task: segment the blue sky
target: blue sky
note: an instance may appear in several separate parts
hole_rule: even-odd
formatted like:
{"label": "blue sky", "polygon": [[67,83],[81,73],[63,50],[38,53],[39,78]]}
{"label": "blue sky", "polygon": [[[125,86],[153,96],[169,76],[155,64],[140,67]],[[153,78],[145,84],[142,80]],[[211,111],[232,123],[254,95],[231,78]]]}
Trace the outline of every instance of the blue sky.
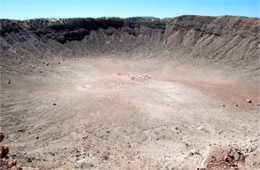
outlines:
{"label": "blue sky", "polygon": [[183,15],[207,15],[211,16],[232,15],[255,17],[260,17],[260,0],[0,0],[0,18],[19,19],[46,18],[56,18],[89,17],[100,17],[104,16],[109,17],[121,17],[144,16],[151,16],[163,18],[166,17],[173,17]]}

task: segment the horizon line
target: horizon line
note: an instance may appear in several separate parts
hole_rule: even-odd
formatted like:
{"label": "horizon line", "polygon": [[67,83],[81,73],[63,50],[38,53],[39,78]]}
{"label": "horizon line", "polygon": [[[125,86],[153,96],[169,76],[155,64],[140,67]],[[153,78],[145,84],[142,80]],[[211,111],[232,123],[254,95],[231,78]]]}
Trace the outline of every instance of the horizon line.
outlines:
{"label": "horizon line", "polygon": [[86,18],[92,19],[109,18],[130,19],[128,18],[151,18],[163,20],[166,19],[176,18],[186,16],[190,16],[207,17],[213,17],[211,18],[218,17],[236,17],[251,18],[260,19],[260,17],[252,16],[233,15],[205,15],[187,14],[182,14],[184,15],[180,15],[169,17],[165,17],[147,16],[132,16],[128,17],[112,16],[108,16],[90,17],[56,17],[39,17],[23,19],[9,18],[1,18],[0,16],[0,20],[11,20],[24,21],[29,20],[46,19],[54,19],[58,20],[63,19],[88,19]]}

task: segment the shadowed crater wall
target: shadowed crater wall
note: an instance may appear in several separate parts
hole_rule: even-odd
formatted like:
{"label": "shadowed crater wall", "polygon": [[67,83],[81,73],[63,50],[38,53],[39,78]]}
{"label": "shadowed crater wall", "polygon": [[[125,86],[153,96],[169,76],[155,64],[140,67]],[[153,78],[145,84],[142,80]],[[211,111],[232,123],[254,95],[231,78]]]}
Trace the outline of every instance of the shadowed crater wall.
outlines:
{"label": "shadowed crater wall", "polygon": [[258,73],[259,66],[258,62],[259,50],[259,18],[234,17],[232,16],[214,17],[192,16],[179,16],[181,17],[163,19],[153,18],[141,18],[141,17],[122,19],[118,18],[99,18],[95,19],[91,18],[55,19],[37,19],[20,21],[3,19],[0,20],[1,28],[1,34],[0,39],[1,45],[0,49],[2,64],[4,68],[8,69],[10,65],[18,64],[24,62],[32,62],[44,58],[53,58],[58,55],[65,57],[83,57],[99,55],[116,54],[120,55],[124,54],[133,56],[137,54],[153,57],[161,57],[166,56],[175,60],[193,63],[205,63],[222,64],[231,68],[238,68],[254,74]]}

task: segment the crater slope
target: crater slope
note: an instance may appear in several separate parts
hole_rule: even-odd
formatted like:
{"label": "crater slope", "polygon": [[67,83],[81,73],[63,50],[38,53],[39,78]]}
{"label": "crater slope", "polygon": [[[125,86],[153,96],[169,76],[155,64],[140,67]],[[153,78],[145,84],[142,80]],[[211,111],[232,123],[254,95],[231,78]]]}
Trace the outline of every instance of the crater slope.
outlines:
{"label": "crater slope", "polygon": [[222,159],[223,155],[215,154],[222,148],[235,149],[247,156],[238,163],[239,168],[255,169],[260,167],[259,156],[259,34],[259,19],[233,16],[212,17],[194,16],[182,16],[174,18],[161,19],[153,18],[90,18],[15,20],[0,19],[1,85],[1,102],[0,127],[6,136],[5,141],[11,149],[10,157],[16,158],[23,166],[33,166],[44,169],[179,169],[210,168],[208,159],[214,156],[218,159]]}

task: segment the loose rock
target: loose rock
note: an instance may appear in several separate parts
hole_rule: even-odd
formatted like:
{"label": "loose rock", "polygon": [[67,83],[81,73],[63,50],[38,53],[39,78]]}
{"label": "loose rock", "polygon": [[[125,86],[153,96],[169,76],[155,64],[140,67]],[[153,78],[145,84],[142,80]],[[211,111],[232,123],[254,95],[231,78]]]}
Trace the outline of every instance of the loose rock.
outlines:
{"label": "loose rock", "polygon": [[246,102],[248,103],[252,103],[252,100],[251,99],[247,99]]}
{"label": "loose rock", "polygon": [[5,137],[3,133],[1,131],[0,134],[0,141],[1,143],[4,138]]}
{"label": "loose rock", "polygon": [[3,158],[7,157],[7,156],[9,152],[9,148],[6,146],[1,146],[0,144],[0,157]]}
{"label": "loose rock", "polygon": [[[8,158],[9,148],[6,146],[2,146],[0,143],[0,170],[26,170],[24,169],[19,166],[17,166],[17,160]],[[1,131],[0,134],[0,141],[1,143],[4,138],[5,137],[3,133]]]}

